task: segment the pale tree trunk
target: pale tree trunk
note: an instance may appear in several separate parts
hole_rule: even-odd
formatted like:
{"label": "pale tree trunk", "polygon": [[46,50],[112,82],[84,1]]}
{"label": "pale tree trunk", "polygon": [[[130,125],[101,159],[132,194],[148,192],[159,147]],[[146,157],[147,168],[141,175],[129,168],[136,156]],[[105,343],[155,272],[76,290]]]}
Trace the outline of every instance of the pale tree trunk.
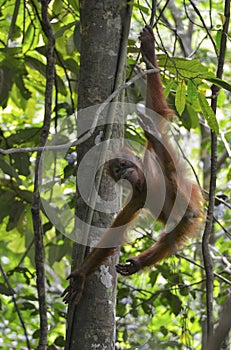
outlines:
{"label": "pale tree trunk", "polygon": [[[108,98],[118,85],[123,83],[122,79],[117,76],[125,77],[126,59],[126,51],[123,47],[127,45],[128,30],[130,23],[130,8],[124,0],[107,0],[103,1],[87,0],[80,0],[81,61],[78,85],[78,110],[104,102]],[[88,278],[83,295],[78,305],[70,305],[68,312],[66,350],[115,349],[115,318],[116,296],[116,278],[115,265],[118,260],[118,250],[113,257],[108,258],[103,267],[100,268]],[[82,200],[78,186],[78,175],[77,178],[77,190],[76,213],[83,221],[87,219],[92,226],[108,227],[113,216],[97,210],[89,220],[89,206]],[[96,137],[105,138],[105,125],[96,128],[92,136],[85,142],[77,147],[78,165],[90,149],[96,146]],[[99,192],[105,201],[111,199],[114,184],[103,174]],[[73,244],[73,266],[78,265],[90,251],[85,245]],[[123,126],[112,127],[112,138],[123,138]],[[86,122],[85,117],[80,113],[77,118],[78,134],[82,133],[82,124]],[[95,115],[87,114],[90,121],[89,126],[94,121]],[[86,241],[90,241],[92,233],[90,229],[87,233]],[[104,271],[104,279],[102,279],[102,271]]]}

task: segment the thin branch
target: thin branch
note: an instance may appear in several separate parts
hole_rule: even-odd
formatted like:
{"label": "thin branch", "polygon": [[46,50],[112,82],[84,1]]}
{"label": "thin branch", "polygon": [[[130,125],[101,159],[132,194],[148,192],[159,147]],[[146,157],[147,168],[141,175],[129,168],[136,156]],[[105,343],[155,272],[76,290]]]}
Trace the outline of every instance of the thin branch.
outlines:
{"label": "thin branch", "polygon": [[[40,214],[40,200],[39,187],[41,183],[40,165],[40,161],[42,161],[42,153],[40,150],[37,154],[35,168],[34,190],[31,209],[33,222],[34,232],[35,260],[37,279],[37,285],[39,305],[40,325],[40,335],[38,349],[41,350],[46,350],[47,346],[47,340],[48,326],[46,304],[45,266],[43,238],[43,231],[42,222]],[[55,40],[53,30],[49,20],[48,9],[49,0],[41,0],[42,20],[42,27],[46,35],[48,40],[46,48],[46,59],[47,57],[46,73],[45,105],[43,126],[41,131],[40,142],[40,147],[43,147],[46,143],[49,135],[52,107],[52,95],[55,78],[55,58],[54,54]]]}
{"label": "thin branch", "polygon": [[213,336],[211,336],[208,342],[207,349],[212,350],[220,350],[223,342],[228,335],[229,332],[231,328],[230,316],[231,314],[231,297],[229,297],[222,313],[220,319],[219,324],[216,329]]}
{"label": "thin branch", "polygon": [[[192,259],[189,258],[184,255],[179,253],[175,253],[174,255],[178,258],[184,259],[185,260],[193,265],[198,267],[203,270],[205,270],[205,266],[202,266],[204,265],[198,263]],[[213,271],[213,275],[223,282],[224,282],[231,286],[231,281],[226,278],[220,274],[217,273]],[[152,242],[156,243],[156,239],[155,239],[149,234],[143,234],[143,233],[138,231],[139,234],[143,236],[141,237],[148,237]],[[137,231],[136,229],[135,231]]]}
{"label": "thin branch", "polygon": [[58,50],[55,50],[56,55],[58,60],[59,60],[60,64],[62,67],[64,71],[68,86],[68,88],[70,92],[70,96],[71,104],[73,112],[74,112],[75,108],[75,104],[73,98],[73,91],[70,78],[69,77],[67,70],[65,66],[65,62],[64,64],[62,56],[59,54]]}
{"label": "thin branch", "polygon": [[[224,200],[220,197],[219,196],[215,196],[215,200],[219,202],[220,203],[221,203],[228,208],[231,209],[231,205]],[[204,188],[203,190],[206,195],[209,195],[209,191],[205,190]]]}
{"label": "thin branch", "polygon": [[170,0],[167,0],[165,4],[161,10],[160,11],[159,15],[156,19],[155,23],[153,27],[154,29],[156,27],[159,21],[162,16],[163,13],[168,5],[168,4]]}
{"label": "thin branch", "polygon": [[15,29],[17,18],[19,12],[20,6],[20,0],[16,0],[15,2],[13,15],[11,19],[10,28],[9,27],[7,42],[10,47],[10,41],[12,37],[12,35]]}
{"label": "thin branch", "polygon": [[[210,39],[213,46],[215,52],[218,57],[218,52],[215,41],[214,41],[212,36],[207,26],[206,25],[205,21],[199,10],[195,4],[192,0],[188,0],[190,1],[190,3],[198,16],[199,17],[203,27],[206,31],[208,36]],[[185,3],[184,1],[185,11],[187,13],[187,8]],[[187,17],[189,18],[190,22],[191,20],[190,16],[187,15]]]}
{"label": "thin branch", "polygon": [[192,163],[186,155],[183,149],[180,144],[175,135],[172,131],[171,129],[171,132],[178,147],[183,158],[189,165],[195,177],[196,181],[200,188],[203,193],[203,189],[202,188],[197,174]]}
{"label": "thin branch", "polygon": [[175,28],[176,26],[175,32],[176,32],[179,39],[179,43],[185,57],[189,56],[192,50],[191,45],[192,35],[189,35],[188,30],[185,29],[182,18],[181,11],[176,5],[174,1],[170,0],[168,6],[170,10],[175,23]]}
{"label": "thin branch", "polygon": [[88,131],[83,134],[79,136],[78,140],[70,143],[52,146],[40,146],[36,147],[16,148],[12,148],[5,150],[0,148],[0,154],[5,155],[16,153],[26,153],[35,152],[52,151],[56,151],[66,149],[72,146],[76,146],[84,142],[91,137],[94,132],[98,122],[99,117],[102,112],[115,97],[119,95],[122,91],[130,86],[137,80],[149,74],[158,73],[160,69],[154,68],[140,72],[125,83],[117,88],[99,107],[96,112],[94,120],[91,126]]}
{"label": "thin branch", "polygon": [[149,23],[152,28],[154,24],[154,21],[156,13],[156,9],[157,3],[156,5],[157,1],[156,0],[152,0],[151,13],[150,21]]}
{"label": "thin branch", "polygon": [[[213,269],[212,262],[209,245],[210,237],[212,231],[213,225],[213,221],[215,201],[216,182],[217,162],[217,137],[215,133],[211,130],[211,173],[209,193],[209,200],[206,225],[203,236],[202,245],[202,250],[206,274],[206,286],[207,320],[207,332],[208,338],[211,338],[213,334],[214,321],[213,320]],[[230,17],[230,0],[225,0],[225,8],[224,12],[225,22],[223,26],[222,34],[221,38],[220,51],[218,59],[218,65],[217,72],[216,76],[221,79],[222,78],[224,63],[226,48],[227,37],[229,21]],[[211,102],[211,106],[215,114],[216,113],[217,103],[217,97],[218,87],[214,85],[212,88],[212,96],[214,96]],[[189,2],[195,7],[192,1]]]}
{"label": "thin branch", "polygon": [[[202,280],[201,280],[191,284],[186,284],[178,285],[176,288],[175,284],[173,287],[168,288],[160,289],[153,293],[153,292],[139,288],[135,288],[128,283],[126,283],[123,281],[120,282],[120,284],[127,286],[129,289],[133,291],[133,293],[136,292],[144,295],[148,294],[152,294],[147,298],[141,297],[139,297],[140,303],[137,303],[135,306],[137,310],[140,306],[141,306],[146,303],[149,303],[151,306],[153,303],[153,299],[157,297],[159,295],[165,292],[180,290],[186,288],[191,288],[192,286],[201,284],[204,281]],[[130,309],[127,313],[123,314],[123,318],[130,314]],[[119,318],[119,319],[120,320],[122,317]]]}
{"label": "thin branch", "polygon": [[[217,161],[217,171],[219,171],[220,170],[222,166],[229,157],[228,151],[226,150],[225,150]],[[205,177],[208,176],[211,170],[210,167],[205,171],[204,175]]]}
{"label": "thin branch", "polygon": [[214,220],[220,227],[224,232],[226,234],[227,238],[231,239],[231,234],[221,223],[216,217],[213,218]]}
{"label": "thin branch", "polygon": [[[139,11],[142,18],[143,23],[146,25],[147,23],[145,19],[145,17],[143,11],[140,9]],[[148,6],[150,8],[149,2],[148,4],[146,0],[146,3]],[[139,6],[140,4],[139,0],[138,1]]]}
{"label": "thin branch", "polygon": [[26,326],[24,321],[19,307],[18,307],[16,299],[14,295],[15,293],[12,287],[11,286],[9,279],[3,268],[1,264],[0,265],[0,270],[2,274],[4,280],[7,286],[13,301],[14,306],[17,314],[19,318],[20,322],[22,326],[26,341],[28,350],[32,349],[31,348],[29,338],[27,332]]}

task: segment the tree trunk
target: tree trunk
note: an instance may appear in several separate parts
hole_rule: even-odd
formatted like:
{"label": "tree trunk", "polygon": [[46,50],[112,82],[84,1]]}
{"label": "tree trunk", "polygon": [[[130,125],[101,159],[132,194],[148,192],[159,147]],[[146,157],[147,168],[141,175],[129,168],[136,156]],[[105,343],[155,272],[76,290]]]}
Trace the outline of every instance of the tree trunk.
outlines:
{"label": "tree trunk", "polygon": [[[123,0],[98,1],[90,0],[80,0],[81,41],[81,60],[78,93],[78,110],[85,109],[90,106],[101,103],[113,92],[118,84],[118,74],[122,63],[124,74],[126,65],[126,51],[121,48],[127,40],[128,30],[130,23],[130,9]],[[118,259],[118,251],[111,257],[99,269],[88,278],[82,298],[77,306],[70,304],[68,311],[66,350],[115,349],[115,332],[116,278],[115,265]],[[76,215],[83,221],[87,221],[90,226],[85,238],[88,243],[95,239],[94,226],[101,227],[109,227],[113,216],[100,211],[92,211],[82,198],[79,187],[78,174],[77,176],[77,194]],[[78,146],[78,164],[80,165],[84,157],[96,144],[96,138],[105,139],[105,125],[96,127],[92,136]],[[111,200],[114,183],[103,174],[100,185],[99,194],[104,201]],[[73,245],[73,266],[78,265],[89,252],[89,248],[78,242]],[[87,122],[90,126],[94,121],[95,113],[83,113],[79,112],[77,117],[78,137],[82,134]],[[122,139],[124,129],[120,126],[112,126],[112,137]],[[90,162],[86,164],[88,174],[92,173]],[[99,160],[95,159],[95,164]],[[89,212],[93,214],[92,218]]]}

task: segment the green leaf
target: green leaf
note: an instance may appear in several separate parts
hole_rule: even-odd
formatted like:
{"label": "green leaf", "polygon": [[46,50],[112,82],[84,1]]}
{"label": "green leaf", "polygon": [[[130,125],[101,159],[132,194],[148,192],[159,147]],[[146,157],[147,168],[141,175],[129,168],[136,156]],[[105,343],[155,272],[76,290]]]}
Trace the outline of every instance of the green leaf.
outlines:
{"label": "green leaf", "polygon": [[217,48],[219,52],[220,50],[220,46],[222,34],[222,31],[220,30],[218,30],[215,38],[216,46]]}
{"label": "green leaf", "polygon": [[119,298],[117,299],[122,299],[128,297],[128,296],[130,293],[130,289],[127,287],[121,287],[118,291],[117,297]]}
{"label": "green leaf", "polygon": [[151,285],[154,286],[156,282],[157,278],[159,274],[159,271],[158,270],[154,270],[150,272],[149,276]]}
{"label": "green leaf", "polygon": [[32,338],[34,339],[38,339],[40,336],[40,329],[38,329],[32,334]]}
{"label": "green leaf", "polygon": [[41,129],[36,127],[32,127],[32,128],[19,129],[14,133],[10,135],[7,139],[7,145],[8,143],[9,147],[13,147],[15,145],[19,145],[23,143],[27,143],[33,140],[34,145],[35,144],[38,143]]}
{"label": "green leaf", "polygon": [[231,84],[221,79],[214,77],[205,77],[205,80],[207,80],[215,85],[224,89],[228,91],[231,91]]}
{"label": "green leaf", "polygon": [[18,175],[13,166],[11,166],[1,155],[0,158],[0,167],[5,174],[7,174],[12,177],[15,178],[18,184],[21,184],[21,181]]}
{"label": "green leaf", "polygon": [[169,94],[174,85],[175,84],[173,80],[171,80],[166,86],[164,91],[165,97],[168,97]]}
{"label": "green leaf", "polygon": [[55,37],[56,39],[60,37],[63,37],[66,31],[73,27],[75,25],[76,25],[77,22],[81,22],[79,21],[75,21],[68,23],[69,24],[63,26],[55,33]]}
{"label": "green leaf", "polygon": [[4,87],[4,89],[1,88],[0,93],[0,104],[4,109],[7,105],[7,103],[9,96],[11,90],[13,85],[14,73],[16,73],[12,70],[8,70],[10,69],[7,67],[1,67],[1,65],[0,64],[1,70],[1,83]]}
{"label": "green leaf", "polygon": [[227,182],[231,180],[231,165],[228,170],[227,177]]}
{"label": "green leaf", "polygon": [[199,126],[199,122],[198,115],[194,108],[188,104],[187,104],[185,109],[180,118],[184,127],[188,130],[189,130],[192,128],[196,128]]}
{"label": "green leaf", "polygon": [[20,75],[21,76],[16,76],[16,77],[15,81],[16,85],[20,91],[21,94],[24,99],[26,100],[30,99],[32,94],[31,93],[26,87],[24,83],[23,77]]}
{"label": "green leaf", "polygon": [[15,234],[11,241],[7,244],[7,249],[8,249],[15,254],[19,254],[25,252],[25,237],[23,236],[19,236],[16,238]]}
{"label": "green leaf", "polygon": [[217,134],[219,133],[219,126],[217,122],[216,117],[211,107],[208,103],[207,99],[205,97],[202,93],[199,93],[198,97],[203,116],[207,121],[210,128]]}
{"label": "green leaf", "polygon": [[8,296],[12,295],[12,292],[2,283],[0,283],[0,294],[2,294]]}
{"label": "green leaf", "polygon": [[[6,190],[1,189],[0,192],[0,199],[1,197],[0,206],[0,223],[2,223],[3,219],[8,216],[9,216],[12,210],[11,209],[14,202],[14,198],[15,196],[13,192]],[[7,202],[7,206],[6,204]]]}
{"label": "green leaf", "polygon": [[119,302],[118,301],[116,309],[116,313],[118,317],[122,317],[126,312],[126,304]]}
{"label": "green leaf", "polygon": [[145,314],[150,315],[152,314],[152,310],[151,306],[147,303],[146,302],[142,304],[142,308],[145,313]]}
{"label": "green leaf", "polygon": [[171,307],[172,312],[177,316],[181,311],[182,303],[178,296],[175,295],[170,292],[165,292],[164,295],[168,302],[170,307]]}
{"label": "green leaf", "polygon": [[34,57],[28,56],[26,56],[25,59],[25,63],[31,68],[36,70],[45,77],[46,75],[46,65],[42,62]]}
{"label": "green leaf", "polygon": [[186,86],[184,81],[182,81],[177,87],[176,92],[175,103],[176,109],[180,116],[183,112],[185,108],[186,100]]}
{"label": "green leaf", "polygon": [[27,53],[27,52],[37,48],[39,41],[40,36],[38,34],[36,35],[39,29],[35,27],[34,23],[30,22],[28,26],[24,35],[24,39],[22,48],[23,52],[23,53]]}
{"label": "green leaf", "polygon": [[217,98],[217,106],[223,108],[225,102],[227,97],[226,94],[224,90],[220,90]]}
{"label": "green leaf", "polygon": [[65,340],[63,336],[61,336],[61,335],[57,337],[54,342],[55,344],[56,345],[60,347],[64,348],[65,344]]}
{"label": "green leaf", "polygon": [[72,6],[74,10],[78,12],[79,10],[79,1],[73,0],[68,0],[68,2],[71,6],[71,8]]}
{"label": "green leaf", "polygon": [[215,77],[215,75],[209,72],[207,67],[202,65],[198,60],[192,60],[181,58],[171,58],[171,59],[165,55],[158,55],[158,61],[160,66],[165,68],[166,69],[175,76],[179,75],[179,71],[181,76],[186,79],[200,78],[200,80],[203,75],[203,78],[210,76],[211,77]]}
{"label": "green leaf", "polygon": [[159,66],[163,67],[175,76],[179,76],[185,79],[195,79],[206,80],[216,85],[229,91],[231,91],[231,84],[223,80],[216,77],[215,74],[209,71],[208,67],[203,65],[197,60],[191,60],[183,58],[170,58],[165,55],[157,55]]}
{"label": "green leaf", "polygon": [[33,303],[27,302],[23,302],[20,306],[21,309],[24,310],[34,310],[35,309],[35,305]]}
{"label": "green leaf", "polygon": [[169,335],[168,334],[168,330],[165,326],[161,326],[160,329],[161,333],[165,336]]}
{"label": "green leaf", "polygon": [[21,175],[28,176],[30,173],[30,168],[29,170],[30,164],[30,158],[29,154],[20,152],[22,153],[16,153],[11,155],[13,163],[15,169],[17,169],[19,174]]}
{"label": "green leaf", "polygon": [[124,328],[123,336],[123,340],[126,344],[126,342],[128,338],[128,334],[127,327]]}
{"label": "green leaf", "polygon": [[65,67],[72,72],[76,74],[78,74],[79,70],[79,67],[77,63],[74,59],[70,58],[69,57],[66,61],[65,59]]}
{"label": "green leaf", "polygon": [[18,200],[14,202],[11,208],[11,212],[9,218],[9,219],[6,230],[9,231],[16,227],[21,216],[24,213],[26,206],[25,202],[19,201]]}
{"label": "green leaf", "polygon": [[12,40],[17,38],[20,37],[20,33],[21,33],[20,29],[16,24],[17,19],[19,12],[20,4],[20,0],[16,0],[14,6],[14,10],[13,15],[11,19],[9,34],[9,38],[7,38]]}
{"label": "green leaf", "polygon": [[180,294],[184,296],[187,296],[189,293],[188,287],[184,287],[180,289]]}
{"label": "green leaf", "polygon": [[188,98],[189,98],[192,104],[195,102],[198,97],[198,93],[197,88],[193,81],[192,80],[188,80],[187,89]]}
{"label": "green leaf", "polygon": [[144,13],[148,15],[150,11],[149,8],[139,4],[140,3],[136,3],[130,2],[128,4],[138,9],[143,13]]}
{"label": "green leaf", "polygon": [[49,251],[48,258],[50,265],[52,265],[55,263],[53,262],[59,261],[65,256],[67,255],[70,248],[68,240],[65,240],[64,244],[60,245],[55,244],[51,244],[49,247]]}
{"label": "green leaf", "polygon": [[[46,78],[46,66],[44,63],[37,59],[31,56],[26,56],[25,61],[27,65],[31,68],[36,70],[42,75]],[[65,96],[67,95],[66,88],[66,87],[62,79],[57,75],[57,81],[58,89],[61,94]]]}

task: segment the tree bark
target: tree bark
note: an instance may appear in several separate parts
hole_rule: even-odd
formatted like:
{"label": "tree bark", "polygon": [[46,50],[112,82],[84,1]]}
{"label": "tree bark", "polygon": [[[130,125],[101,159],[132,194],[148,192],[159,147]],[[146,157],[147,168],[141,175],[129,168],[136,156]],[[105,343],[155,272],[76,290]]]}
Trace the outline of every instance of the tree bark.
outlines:
{"label": "tree bark", "polygon": [[[127,29],[130,24],[130,9],[125,1],[121,0],[100,1],[88,0],[80,0],[81,41],[81,58],[78,93],[78,110],[101,103],[114,91],[118,84],[118,76],[121,72],[121,62],[123,62],[123,70],[125,74],[126,60],[126,51],[123,50],[124,36],[127,44]],[[116,295],[116,278],[115,265],[118,260],[118,249],[114,256],[110,257],[99,269],[88,278],[83,295],[78,305],[69,304],[67,327],[67,336],[65,349],[75,350],[104,349],[110,350],[115,348],[115,317]],[[76,214],[81,220],[86,221],[93,226],[108,227],[112,220],[112,216],[100,211],[92,211],[82,198],[78,186],[78,176],[77,178],[77,191]],[[96,137],[105,138],[107,133],[105,126],[101,125],[96,127],[90,139],[78,146],[78,165],[91,148],[96,146]],[[99,194],[105,201],[111,200],[114,183],[103,173],[100,183]],[[73,266],[78,265],[89,252],[90,248],[75,242],[73,249]],[[111,133],[113,138],[123,138],[123,127],[113,126]],[[79,113],[77,119],[78,137],[82,132],[82,125],[86,122],[84,114]],[[86,242],[90,242],[94,233],[91,228],[87,233]],[[95,114],[89,119],[89,126],[94,120]],[[89,216],[89,212],[94,214]]]}

